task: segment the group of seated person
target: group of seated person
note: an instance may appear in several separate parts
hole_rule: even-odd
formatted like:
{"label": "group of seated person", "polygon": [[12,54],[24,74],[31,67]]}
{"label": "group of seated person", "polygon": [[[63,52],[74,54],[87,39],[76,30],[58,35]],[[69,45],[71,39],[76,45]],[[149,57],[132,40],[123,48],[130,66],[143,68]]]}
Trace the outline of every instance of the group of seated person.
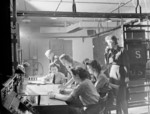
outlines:
{"label": "group of seated person", "polygon": [[[128,114],[128,95],[127,85],[129,81],[129,72],[130,66],[129,59],[126,48],[123,47],[118,44],[118,39],[117,37],[113,35],[108,35],[110,36],[106,36],[105,40],[107,44],[104,55],[106,67],[107,68],[102,68],[101,65],[97,62],[99,61],[93,60],[85,59],[82,64],[78,62],[73,60],[69,55],[63,54],[56,60],[59,60],[63,67],[64,65],[67,70],[67,74],[66,77],[70,76],[70,79],[59,89],[62,91],[58,94],[51,92],[50,93],[50,98],[55,98],[69,102],[69,104],[72,104],[70,99],[75,98],[77,98],[83,106],[87,106],[91,104],[96,104],[97,101],[100,104],[104,104],[101,102],[99,102],[103,100],[101,99],[109,98],[105,101],[110,101],[105,104],[104,102],[107,111],[107,104],[112,104],[111,102],[113,98],[112,96],[115,96],[116,102],[116,108],[117,114]],[[65,93],[65,88],[75,83],[75,87],[69,94],[65,95],[61,93],[61,92]],[[52,60],[52,56],[47,56]],[[107,71],[106,73],[104,69],[108,69],[108,73]],[[50,53],[52,54],[47,54],[50,55],[54,55],[54,53]],[[107,73],[107,78],[105,74],[106,74]]]}
{"label": "group of seated person", "polygon": [[[46,80],[51,80],[52,83],[57,84],[61,84],[60,88],[59,93],[56,93],[51,91],[50,90],[49,95],[51,99],[57,99],[65,101],[70,107],[70,113],[75,114],[82,114],[86,112],[86,114],[92,114],[90,113],[98,114],[101,112],[106,112],[106,104],[109,104],[113,100],[111,99],[113,94],[110,95],[111,87],[109,83],[109,80],[103,72],[101,66],[98,61],[94,60],[89,60],[87,59],[83,61],[83,64],[73,60],[69,55],[63,54],[59,57],[60,62],[64,65],[67,70],[67,76],[66,76],[61,72],[59,70],[59,65],[55,62],[51,62],[49,67],[50,69],[50,76],[47,76]],[[74,85],[72,89],[68,89],[68,86],[72,87],[69,85]],[[109,101],[109,103],[106,103],[106,101]],[[93,107],[91,108],[88,107]]]}

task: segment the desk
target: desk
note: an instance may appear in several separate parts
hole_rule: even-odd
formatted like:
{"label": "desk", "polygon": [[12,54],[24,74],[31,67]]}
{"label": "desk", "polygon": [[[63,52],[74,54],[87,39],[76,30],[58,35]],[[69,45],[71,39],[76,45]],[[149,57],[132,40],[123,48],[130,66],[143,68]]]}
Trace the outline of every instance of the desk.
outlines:
{"label": "desk", "polygon": [[59,91],[58,86],[60,85],[49,84],[43,85],[31,84],[27,84],[25,90],[26,95],[29,95],[29,97],[32,96],[36,96],[37,99],[39,94],[40,96],[40,101],[39,105],[38,105],[37,101],[35,105],[32,106],[41,114],[63,114],[61,113],[65,114],[68,114],[68,107],[66,103],[66,102],[59,100],[54,99],[50,99],[47,93],[51,91],[59,92],[57,91]]}
{"label": "desk", "polygon": [[40,114],[69,114],[69,107],[67,106],[61,105],[57,105],[59,106],[34,106],[34,107],[39,113]]}
{"label": "desk", "polygon": [[52,105],[56,106],[57,105],[67,105],[66,102],[59,100],[54,99],[50,99],[49,96],[41,96],[40,105],[51,105],[52,107]]}
{"label": "desk", "polygon": [[59,87],[60,85],[53,84],[41,85],[32,84],[28,84],[26,87],[25,94],[26,92],[26,95],[39,97],[37,96],[40,95],[40,101],[39,105],[65,105],[67,104],[63,101],[54,99],[50,99],[48,95],[48,92],[53,91],[58,93],[59,91],[58,85]]}
{"label": "desk", "polygon": [[47,84],[43,85],[39,84],[40,85],[36,84],[27,84],[25,90],[25,94],[28,95],[48,95],[48,92],[53,91],[57,93],[59,92],[59,90],[58,86],[61,86],[57,84]]}

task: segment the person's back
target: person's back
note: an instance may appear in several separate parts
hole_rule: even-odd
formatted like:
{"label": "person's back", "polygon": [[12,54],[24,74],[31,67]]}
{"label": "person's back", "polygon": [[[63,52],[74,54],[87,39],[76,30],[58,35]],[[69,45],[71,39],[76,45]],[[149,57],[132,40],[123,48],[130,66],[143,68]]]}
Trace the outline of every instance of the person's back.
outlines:
{"label": "person's back", "polygon": [[95,86],[99,94],[100,93],[106,93],[108,88],[109,88],[109,80],[106,76],[105,74],[101,73],[98,77],[96,83],[95,81]]}
{"label": "person's back", "polygon": [[80,99],[84,106],[86,106],[90,104],[96,104],[99,100],[99,95],[95,87],[91,81],[89,79],[85,79],[82,83],[78,85],[78,86],[73,94],[73,96],[77,97],[75,96],[80,96]]}

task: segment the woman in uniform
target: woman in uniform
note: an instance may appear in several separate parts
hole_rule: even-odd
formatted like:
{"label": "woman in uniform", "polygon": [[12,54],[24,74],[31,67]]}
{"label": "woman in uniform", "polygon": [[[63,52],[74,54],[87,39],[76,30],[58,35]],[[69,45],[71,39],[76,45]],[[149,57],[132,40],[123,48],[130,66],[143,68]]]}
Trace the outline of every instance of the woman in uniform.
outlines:
{"label": "woman in uniform", "polygon": [[128,106],[127,99],[126,94],[127,96],[126,86],[129,78],[128,77],[128,72],[129,66],[128,57],[125,48],[119,46],[117,41],[117,37],[115,36],[107,36],[105,39],[105,40],[108,45],[105,50],[105,61],[106,63],[109,67],[109,75],[111,86],[113,87],[115,95],[116,95],[116,103],[118,108],[117,109],[117,114],[121,114],[122,111],[123,113],[124,114],[128,114]]}

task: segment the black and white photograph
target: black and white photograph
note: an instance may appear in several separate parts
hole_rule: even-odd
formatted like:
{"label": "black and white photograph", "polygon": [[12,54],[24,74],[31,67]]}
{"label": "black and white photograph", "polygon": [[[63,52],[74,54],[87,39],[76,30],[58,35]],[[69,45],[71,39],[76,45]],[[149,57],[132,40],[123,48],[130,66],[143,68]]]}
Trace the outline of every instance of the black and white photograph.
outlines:
{"label": "black and white photograph", "polygon": [[1,20],[0,57],[0,90],[1,95],[0,102],[0,114],[150,114],[150,0],[7,0],[2,2],[1,7]]}

